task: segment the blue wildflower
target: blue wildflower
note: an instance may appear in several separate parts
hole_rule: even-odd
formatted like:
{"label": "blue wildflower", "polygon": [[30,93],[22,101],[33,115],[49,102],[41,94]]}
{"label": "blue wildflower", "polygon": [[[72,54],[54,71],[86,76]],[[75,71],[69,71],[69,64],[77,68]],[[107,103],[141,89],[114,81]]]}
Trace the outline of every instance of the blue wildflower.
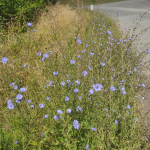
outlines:
{"label": "blue wildflower", "polygon": [[65,99],[65,101],[69,101],[69,97],[66,96]]}
{"label": "blue wildflower", "polygon": [[45,104],[43,103],[44,104],[39,104],[39,108],[44,108]]}
{"label": "blue wildflower", "polygon": [[82,108],[79,106],[77,106],[76,109],[76,111],[80,110],[81,112]]}
{"label": "blue wildflower", "polygon": [[103,62],[100,63],[102,64],[100,65],[105,66],[105,63]]}
{"label": "blue wildflower", "polygon": [[127,108],[130,109],[130,106],[128,104]]}
{"label": "blue wildflower", "polygon": [[43,57],[42,60],[43,62],[45,59],[45,57]]}
{"label": "blue wildflower", "polygon": [[47,119],[47,117],[50,115],[47,114],[43,117]]}
{"label": "blue wildflower", "polygon": [[89,91],[90,94],[93,94],[94,92],[93,88],[92,90],[91,88]]}
{"label": "blue wildflower", "polygon": [[125,90],[124,86],[120,85],[120,89],[118,90],[123,91]]}
{"label": "blue wildflower", "polygon": [[25,92],[27,90],[25,89],[27,88],[24,87],[20,88],[20,90],[21,92]]}
{"label": "blue wildflower", "polygon": [[17,100],[22,99],[24,97],[20,94],[19,93],[16,97]]}
{"label": "blue wildflower", "polygon": [[32,23],[28,22],[30,23],[27,23],[28,26],[32,26]]}
{"label": "blue wildflower", "polygon": [[116,90],[114,86],[111,86],[110,89],[111,91],[115,91]]}
{"label": "blue wildflower", "polygon": [[6,64],[8,60],[5,56],[4,59],[3,57],[1,62]]}
{"label": "blue wildflower", "polygon": [[71,109],[67,109],[67,113],[71,113]]}
{"label": "blue wildflower", "polygon": [[74,93],[78,93],[79,90],[78,89],[74,89]]}
{"label": "blue wildflower", "polygon": [[80,80],[76,80],[75,83],[80,84]]}
{"label": "blue wildflower", "polygon": [[94,55],[94,53],[90,53],[90,55]]}
{"label": "blue wildflower", "polygon": [[75,129],[79,129],[79,125],[77,120],[74,120],[73,123],[73,125]]}
{"label": "blue wildflower", "polygon": [[78,96],[79,100],[81,100],[81,96]]}
{"label": "blue wildflower", "polygon": [[75,60],[70,60],[70,63],[73,64],[75,63]]}
{"label": "blue wildflower", "polygon": [[55,115],[54,118],[56,120],[60,119],[59,118],[59,116]]}
{"label": "blue wildflower", "polygon": [[91,87],[93,87],[95,91],[99,91],[104,87],[100,84],[96,83],[95,86],[93,83],[93,86]]}
{"label": "blue wildflower", "polygon": [[62,83],[61,81],[61,85],[64,86],[65,84],[64,80]]}
{"label": "blue wildflower", "polygon": [[78,55],[78,58],[81,58],[81,55]]}
{"label": "blue wildflower", "polygon": [[14,84],[15,83],[10,83],[9,86],[13,86]]}
{"label": "blue wildflower", "polygon": [[52,73],[54,74],[52,75],[57,75],[58,73],[58,71],[56,71]]}
{"label": "blue wildflower", "polygon": [[107,34],[110,35],[112,33],[108,30],[107,29]]}
{"label": "blue wildflower", "polygon": [[126,95],[126,91],[122,91],[123,94]]}
{"label": "blue wildflower", "polygon": [[14,106],[12,102],[9,102],[8,107],[10,109],[14,109]]}
{"label": "blue wildflower", "polygon": [[115,121],[116,125],[118,125],[118,121],[116,119]]}
{"label": "blue wildflower", "polygon": [[83,71],[82,75],[83,73],[83,76],[85,76],[87,75],[87,71]]}
{"label": "blue wildflower", "polygon": [[50,56],[47,54],[43,54],[43,57],[48,58]]}
{"label": "blue wildflower", "polygon": [[61,110],[57,110],[57,113],[62,114],[63,112]]}
{"label": "blue wildflower", "polygon": [[37,56],[41,56],[41,53],[39,52],[37,52]]}
{"label": "blue wildflower", "polygon": [[12,103],[11,99],[10,101],[9,99],[7,102],[8,105]]}
{"label": "blue wildflower", "polygon": [[52,83],[53,85],[54,81],[49,81],[49,86],[53,86]]}
{"label": "blue wildflower", "polygon": [[67,83],[70,83],[72,81],[68,80],[67,79]]}
{"label": "blue wildflower", "polygon": [[89,70],[92,70],[92,68],[88,66]]}
{"label": "blue wildflower", "polygon": [[33,105],[29,106],[32,108],[35,106]]}
{"label": "blue wildflower", "polygon": [[94,131],[98,130],[97,129],[96,130],[93,126],[91,130]]}
{"label": "blue wildflower", "polygon": [[41,137],[43,137],[43,131],[41,134]]}
{"label": "blue wildflower", "polygon": [[104,110],[108,111],[108,109],[106,107]]}
{"label": "blue wildflower", "polygon": [[51,97],[47,97],[46,100],[49,100],[50,98]]}
{"label": "blue wildflower", "polygon": [[84,148],[87,150],[89,148],[89,144],[86,144],[88,145]]}
{"label": "blue wildflower", "polygon": [[82,43],[80,39],[77,39],[77,43],[80,44]]}
{"label": "blue wildflower", "polygon": [[87,50],[84,50],[80,52],[82,52],[82,53],[86,51]]}
{"label": "blue wildflower", "polygon": [[31,100],[28,100],[28,103],[31,103]]}

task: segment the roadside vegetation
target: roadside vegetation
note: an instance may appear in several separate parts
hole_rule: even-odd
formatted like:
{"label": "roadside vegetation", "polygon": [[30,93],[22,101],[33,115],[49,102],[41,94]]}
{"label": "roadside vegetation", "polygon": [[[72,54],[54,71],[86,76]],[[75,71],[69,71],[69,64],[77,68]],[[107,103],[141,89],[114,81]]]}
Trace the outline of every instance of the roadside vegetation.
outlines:
{"label": "roadside vegetation", "polygon": [[114,20],[108,15],[85,9],[76,10],[58,3],[54,6],[48,5],[46,9],[37,20],[37,23],[26,22],[27,32],[23,33],[17,33],[13,31],[13,23],[9,25],[7,36],[0,39],[0,86],[1,84],[0,93],[0,149],[4,150],[9,149],[22,150],[35,149],[40,150],[51,149],[55,150],[72,149],[76,150],[89,149],[93,150],[116,149],[146,149],[150,148],[148,138],[149,131],[148,127],[142,124],[143,119],[141,113],[141,101],[144,99],[140,93],[144,88],[148,86],[147,78],[143,71],[148,69],[149,64],[139,65],[139,60],[143,59],[148,53],[146,46],[138,57],[131,42],[137,39],[137,35],[129,37],[129,30],[122,32],[119,28]]}

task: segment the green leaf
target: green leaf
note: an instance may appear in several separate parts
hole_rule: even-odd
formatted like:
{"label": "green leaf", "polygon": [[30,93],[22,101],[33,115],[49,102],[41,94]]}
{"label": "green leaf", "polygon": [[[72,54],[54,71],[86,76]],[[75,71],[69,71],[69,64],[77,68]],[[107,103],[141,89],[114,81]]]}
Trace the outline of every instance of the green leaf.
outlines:
{"label": "green leaf", "polygon": [[59,145],[60,142],[57,140],[55,141],[57,142],[53,142],[53,145]]}
{"label": "green leaf", "polygon": [[103,133],[101,137],[102,141],[104,141],[104,135]]}
{"label": "green leaf", "polygon": [[73,135],[72,125],[70,123],[68,126],[68,132],[67,133],[69,134],[71,130],[71,135]]}
{"label": "green leaf", "polygon": [[92,125],[90,125],[86,128],[89,129],[90,129],[94,126]]}

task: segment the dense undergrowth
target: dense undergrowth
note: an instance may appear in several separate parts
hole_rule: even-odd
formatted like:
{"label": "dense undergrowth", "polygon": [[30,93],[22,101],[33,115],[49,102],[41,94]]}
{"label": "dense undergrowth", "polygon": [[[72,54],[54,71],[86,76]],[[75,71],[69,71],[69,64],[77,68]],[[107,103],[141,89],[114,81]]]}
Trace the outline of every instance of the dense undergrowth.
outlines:
{"label": "dense undergrowth", "polygon": [[[148,149],[147,137],[148,129],[141,125],[142,119],[139,109],[142,97],[139,93],[148,84],[145,80],[146,76],[140,74],[147,65],[141,67],[137,61],[139,58],[135,56],[134,46],[130,43],[134,40],[121,33],[115,21],[103,14],[86,10],[75,10],[56,3],[54,7],[47,6],[48,11],[43,13],[36,24],[32,23],[27,23],[28,29],[26,33],[19,34],[12,32],[13,27],[10,26],[8,35],[5,39],[1,39],[0,48],[0,53],[1,61],[0,66],[1,70],[0,75],[0,110],[1,118],[0,127],[1,125],[0,136],[1,140],[0,149],[13,149],[17,150],[24,149],[75,149],[125,149]],[[147,54],[143,51],[140,56],[141,60]]]}

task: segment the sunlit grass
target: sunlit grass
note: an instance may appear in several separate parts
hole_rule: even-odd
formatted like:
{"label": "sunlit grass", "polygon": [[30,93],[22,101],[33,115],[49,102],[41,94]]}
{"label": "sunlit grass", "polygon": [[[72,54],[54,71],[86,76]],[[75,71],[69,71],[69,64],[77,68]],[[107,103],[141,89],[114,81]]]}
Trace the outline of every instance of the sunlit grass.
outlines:
{"label": "sunlit grass", "polygon": [[[43,13],[37,24],[31,23],[27,23],[28,29],[27,33],[14,35],[11,29],[7,38],[1,42],[0,47],[1,61],[0,66],[1,70],[0,75],[0,92],[1,134],[1,148],[4,149],[68,149],[84,149],[89,143],[89,149],[142,149],[147,147],[146,132],[148,135],[148,129],[142,126],[140,122],[142,122],[139,111],[140,104],[142,100],[142,96],[138,93],[149,84],[145,80],[146,76],[140,74],[146,66],[140,67],[137,58],[133,58],[134,53],[133,46],[127,47],[130,41],[129,37],[122,34],[115,22],[108,16],[87,10],[75,10],[58,4],[54,7],[47,6],[48,12]],[[143,50],[141,57],[142,58],[146,55]]]}

